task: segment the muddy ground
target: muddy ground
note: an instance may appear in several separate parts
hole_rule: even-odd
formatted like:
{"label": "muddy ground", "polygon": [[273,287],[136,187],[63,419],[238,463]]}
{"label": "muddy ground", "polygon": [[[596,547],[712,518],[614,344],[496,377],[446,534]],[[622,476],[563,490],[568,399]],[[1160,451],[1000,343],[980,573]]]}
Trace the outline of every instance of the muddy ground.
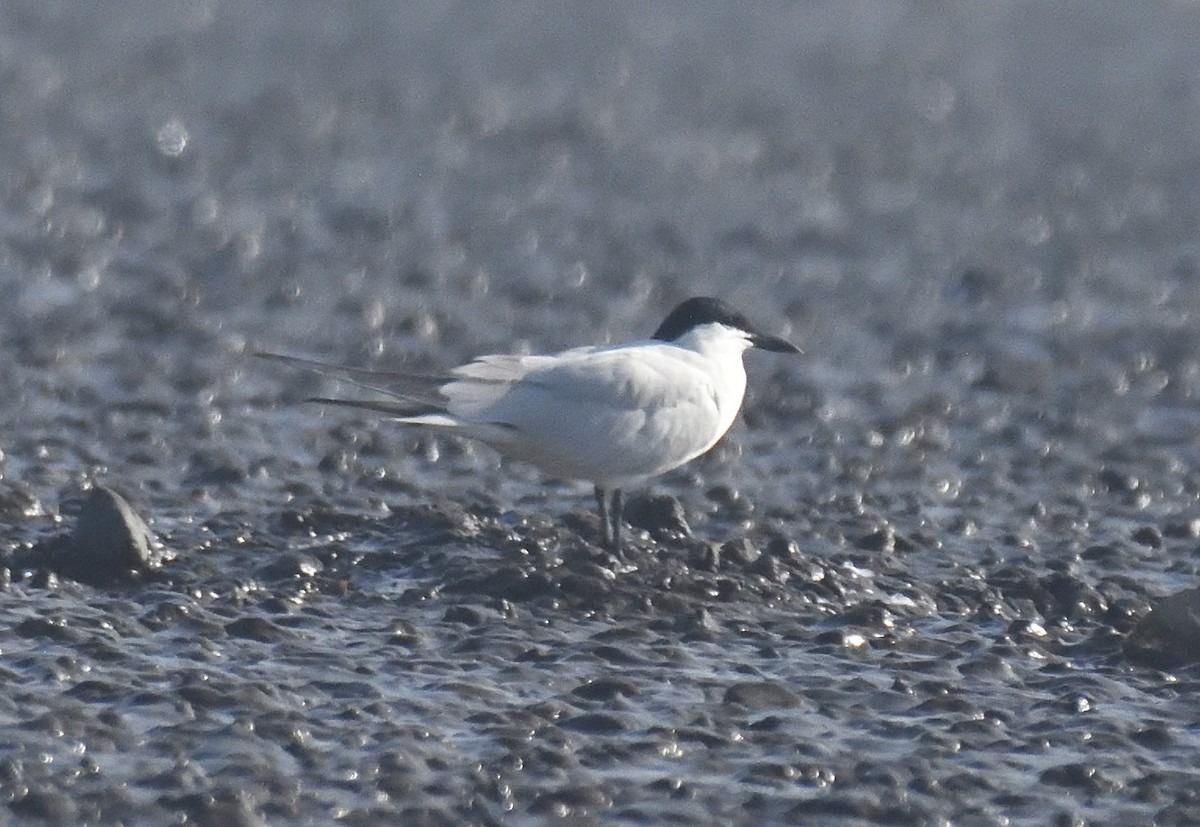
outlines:
{"label": "muddy ground", "polygon": [[[546,5],[9,2],[0,5],[0,549],[4,564],[0,642],[0,823],[255,824],[1190,824],[1200,820],[1195,666],[1131,653],[1126,638],[1159,597],[1196,586],[1200,556],[1200,351],[1194,331],[1200,304],[1200,11],[1186,3],[854,3]],[[803,359],[753,352],[744,417],[710,455],[653,482],[633,505],[631,566],[618,566],[598,548],[589,487],[552,480],[471,443],[301,401],[337,388],[250,358],[257,348],[376,367],[446,368],[481,352],[543,350],[648,335],[677,300],[717,294],[806,350]],[[96,572],[60,564],[95,547],[72,537],[96,485],[121,492],[161,544],[162,566]]]}

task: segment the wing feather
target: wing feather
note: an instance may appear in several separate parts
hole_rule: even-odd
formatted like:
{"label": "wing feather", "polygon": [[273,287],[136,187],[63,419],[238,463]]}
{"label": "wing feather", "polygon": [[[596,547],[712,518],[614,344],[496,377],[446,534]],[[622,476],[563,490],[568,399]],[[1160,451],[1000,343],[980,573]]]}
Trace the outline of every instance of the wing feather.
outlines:
{"label": "wing feather", "polygon": [[[439,390],[452,377],[409,372],[385,371],[329,363],[268,352],[254,352],[255,357],[279,362],[353,384],[364,389],[421,406],[438,410],[445,410],[446,400]],[[336,399],[321,398],[312,400],[330,404],[344,402]],[[396,412],[387,407],[377,407],[376,410],[389,413]],[[351,404],[348,407],[370,407],[366,405]]]}

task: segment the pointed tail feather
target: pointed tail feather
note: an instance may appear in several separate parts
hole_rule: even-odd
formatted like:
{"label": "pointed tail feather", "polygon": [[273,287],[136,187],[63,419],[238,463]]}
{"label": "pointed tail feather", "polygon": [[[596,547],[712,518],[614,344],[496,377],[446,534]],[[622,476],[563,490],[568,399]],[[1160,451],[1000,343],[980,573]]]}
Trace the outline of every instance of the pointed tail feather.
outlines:
{"label": "pointed tail feather", "polygon": [[344,399],[325,397],[308,397],[304,401],[320,404],[337,406],[382,413],[399,420],[416,424],[429,424],[452,425],[457,424],[439,408],[402,402]]}
{"label": "pointed tail feather", "polygon": [[[275,353],[256,351],[252,355],[258,358],[279,362],[354,384],[366,390],[381,393],[409,404],[405,410],[409,413],[424,413],[444,410],[446,400],[439,390],[451,377],[424,374],[374,370],[344,365],[339,365]],[[322,400],[315,400],[336,404],[349,404],[353,407],[366,407],[377,405],[374,409],[389,413],[394,413],[388,407],[394,407],[397,415],[407,415],[399,412],[400,405],[393,406],[386,402],[373,403],[369,402],[359,405],[350,404],[351,400]]]}

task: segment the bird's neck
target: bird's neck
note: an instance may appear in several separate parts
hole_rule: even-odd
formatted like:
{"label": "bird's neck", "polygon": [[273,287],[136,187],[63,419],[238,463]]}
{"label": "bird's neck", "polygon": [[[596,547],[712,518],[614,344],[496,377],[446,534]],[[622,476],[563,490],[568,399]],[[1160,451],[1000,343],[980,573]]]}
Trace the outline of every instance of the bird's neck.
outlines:
{"label": "bird's neck", "polygon": [[746,384],[746,376],[742,356],[749,345],[749,340],[745,337],[721,328],[710,328],[706,326],[691,331],[676,341],[677,345],[693,351],[702,357],[711,372],[718,395],[718,404],[724,413],[728,409],[730,422],[742,402]]}
{"label": "bird's neck", "polygon": [[720,365],[726,367],[736,363],[740,371],[744,352],[750,347],[749,339],[742,335],[717,327],[704,326],[693,330],[676,340],[677,345],[694,351]]}

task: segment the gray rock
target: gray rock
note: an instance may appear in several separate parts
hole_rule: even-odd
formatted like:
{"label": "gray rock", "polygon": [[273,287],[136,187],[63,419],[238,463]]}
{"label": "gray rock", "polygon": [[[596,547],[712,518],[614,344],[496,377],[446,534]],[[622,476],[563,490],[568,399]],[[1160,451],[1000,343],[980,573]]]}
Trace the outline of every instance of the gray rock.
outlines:
{"label": "gray rock", "polygon": [[639,493],[628,498],[625,507],[624,515],[627,522],[633,527],[646,530],[657,540],[687,538],[692,536],[682,504],[671,495]]}
{"label": "gray rock", "polygon": [[1200,661],[1200,588],[1193,588],[1175,593],[1159,600],[1152,609],[1135,627],[1125,642],[1125,652],[1131,659],[1160,668],[1172,668]]}
{"label": "gray rock", "polygon": [[771,681],[751,681],[735,683],[728,688],[723,697],[722,703],[729,705],[739,705],[750,710],[760,710],[778,708],[793,708],[801,705],[801,698],[790,690],[778,683]]}
{"label": "gray rock", "polygon": [[85,499],[60,568],[63,574],[87,582],[102,582],[128,579],[131,574],[161,567],[163,556],[160,545],[144,521],[121,495],[104,486],[96,486]]}

